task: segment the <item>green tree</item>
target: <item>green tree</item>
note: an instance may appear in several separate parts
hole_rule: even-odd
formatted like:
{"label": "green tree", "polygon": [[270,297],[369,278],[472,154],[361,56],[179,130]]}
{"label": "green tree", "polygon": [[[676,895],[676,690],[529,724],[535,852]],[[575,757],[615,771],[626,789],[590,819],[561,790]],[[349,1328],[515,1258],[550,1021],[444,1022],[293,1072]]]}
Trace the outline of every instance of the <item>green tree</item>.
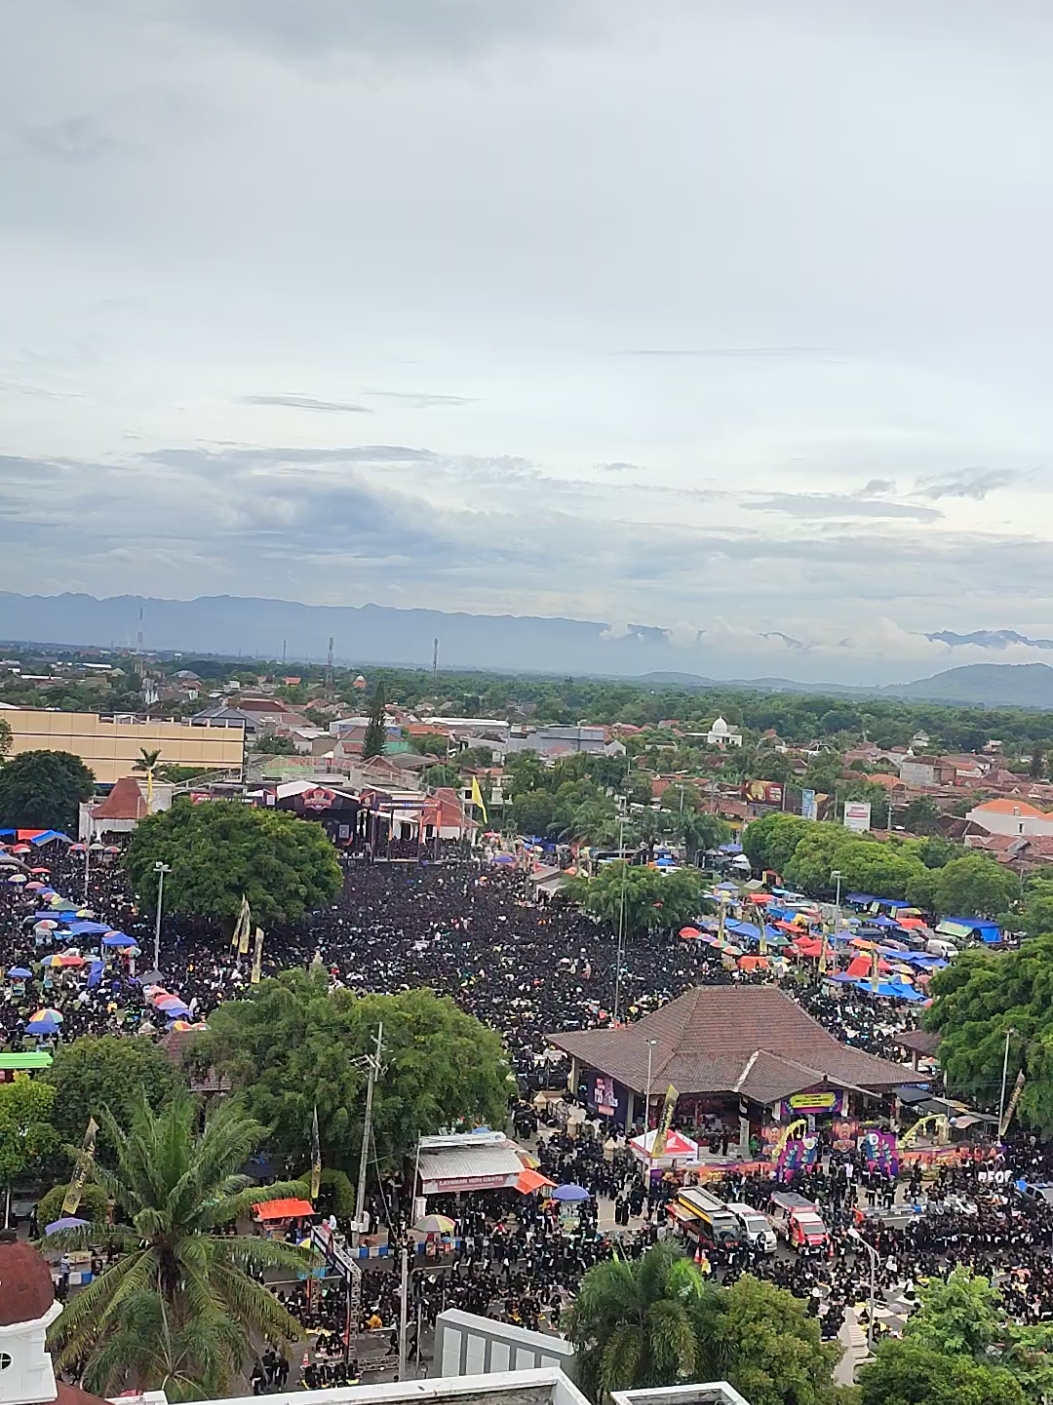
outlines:
{"label": "green tree", "polygon": [[4,764],[9,756],[13,742],[13,735],[9,724],[0,717],[0,767]]}
{"label": "green tree", "polygon": [[697,871],[689,869],[676,870],[666,875],[653,868],[634,866],[618,861],[603,866],[593,879],[580,878],[568,880],[563,891],[570,900],[580,902],[588,911],[618,927],[624,905],[625,932],[631,937],[639,937],[655,931],[676,929],[695,920],[708,905],[703,896],[706,883]]}
{"label": "green tree", "polygon": [[963,1357],[949,1358],[942,1353],[908,1340],[892,1340],[880,1344],[873,1359],[859,1369],[859,1405],[1029,1405],[1020,1385],[1007,1371]]}
{"label": "green tree", "polygon": [[579,1381],[589,1398],[597,1403],[613,1391],[672,1385],[699,1378],[705,1355],[698,1338],[694,1310],[710,1290],[698,1268],[670,1240],[649,1249],[642,1259],[628,1260],[617,1257],[591,1267],[583,1277],[570,1317],[568,1337],[575,1345]]}
{"label": "green tree", "polygon": [[178,1074],[167,1054],[148,1040],[109,1035],[83,1035],[73,1041],[59,1043],[52,1066],[40,1076],[54,1091],[53,1120],[63,1142],[79,1145],[90,1117],[99,1120],[104,1109],[108,1108],[122,1124],[130,1122],[132,1114],[144,1096],[156,1112],[181,1086]]}
{"label": "green tree", "polygon": [[379,682],[374,693],[368,722],[363,743],[362,757],[366,760],[383,755],[386,747],[386,716],[385,711],[386,701],[384,684]]}
{"label": "green tree", "polygon": [[1051,1333],[1049,1327],[1020,1328],[1007,1317],[999,1294],[989,1281],[958,1266],[946,1281],[934,1278],[919,1289],[919,1305],[905,1327],[902,1342],[889,1342],[879,1347],[874,1362],[860,1371],[862,1405],[951,1405],[952,1400],[978,1403],[1046,1401],[1053,1381],[1053,1367],[1047,1365]]}
{"label": "green tree", "polygon": [[1007,910],[1019,894],[1019,880],[1016,874],[981,853],[967,853],[963,857],[952,860],[939,870],[934,895],[936,911],[944,915],[993,917]]}
{"label": "green tree", "polygon": [[831,1379],[842,1350],[836,1343],[823,1343],[817,1320],[808,1314],[805,1303],[788,1291],[747,1275],[738,1279],[733,1286],[707,1297],[700,1307],[701,1336],[707,1344],[713,1378],[726,1380],[753,1405],[821,1405],[837,1398],[838,1392]]}
{"label": "green tree", "polygon": [[915,834],[924,835],[937,834],[940,812],[928,796],[918,796],[909,801],[902,812],[901,819],[904,828]]}
{"label": "green tree", "polygon": [[58,1146],[59,1138],[52,1119],[54,1089],[34,1079],[24,1078],[0,1085],[0,1186],[10,1188],[19,1177],[41,1164],[42,1160]]}
{"label": "green tree", "polygon": [[591,1268],[584,1276],[570,1319],[568,1338],[575,1343],[579,1379],[590,1398],[597,1402],[613,1391],[718,1379],[727,1381],[754,1405],[831,1405],[842,1396],[831,1376],[841,1348],[822,1343],[818,1323],[807,1315],[805,1304],[786,1291],[744,1275],[730,1289],[711,1286],[675,1243],[668,1241],[650,1248],[641,1260],[627,1261],[616,1258]]}
{"label": "green tree", "polygon": [[774,813],[750,822],[746,827],[743,836],[743,848],[755,870],[762,871],[770,868],[781,874],[792,857],[799,842],[814,829],[814,823],[797,816],[785,813]]}
{"label": "green tree", "polygon": [[[115,1170],[87,1162],[89,1174],[119,1208],[125,1222],[108,1230],[108,1238],[124,1255],[72,1299],[48,1333],[48,1344],[60,1371],[84,1362],[83,1384],[87,1390],[110,1396],[125,1390],[165,1389],[170,1400],[203,1399],[229,1392],[260,1335],[280,1343],[297,1341],[303,1330],[255,1276],[273,1268],[301,1274],[310,1262],[310,1254],[280,1242],[237,1234],[216,1236],[212,1230],[233,1225],[257,1202],[303,1193],[301,1182],[254,1187],[238,1170],[261,1141],[264,1128],[244,1116],[234,1100],[219,1103],[202,1132],[196,1131],[197,1109],[187,1095],[172,1098],[156,1115],[143,1099],[126,1131],[106,1112],[103,1124],[116,1151]],[[56,1247],[82,1243],[86,1233],[75,1231]]]}
{"label": "green tree", "polygon": [[553,820],[555,802],[554,798],[549,792],[538,789],[530,789],[515,793],[511,807],[511,823],[517,834],[546,837]]}
{"label": "green tree", "polygon": [[0,767],[0,827],[9,828],[28,827],[77,833],[80,806],[94,795],[94,775],[78,757],[63,751],[36,750],[21,753]]}
{"label": "green tree", "polygon": [[430,733],[423,736],[411,738],[410,743],[412,749],[417,753],[423,755],[430,755],[445,758],[449,747],[449,740],[444,734]]}
{"label": "green tree", "polygon": [[461,783],[460,773],[456,766],[451,764],[440,764],[426,767],[422,772],[422,777],[426,785],[434,789],[443,788],[458,788]]}
{"label": "green tree", "polygon": [[[103,1190],[97,1185],[90,1183],[83,1186],[80,1203],[76,1212],[77,1216],[93,1224],[106,1224],[108,1217],[108,1200]],[[37,1203],[36,1209],[37,1219],[41,1230],[64,1215],[62,1206],[69,1189],[69,1181],[63,1181],[47,1192]]]}
{"label": "green tree", "polygon": [[674,816],[674,832],[684,847],[686,862],[694,864],[699,854],[729,841],[732,832],[729,824],[718,817],[702,812],[694,812],[686,809]]}
{"label": "green tree", "polygon": [[234,917],[245,894],[255,918],[262,923],[295,920],[310,910],[330,903],[342,888],[343,876],[332,845],[321,826],[282,811],[257,809],[238,802],[215,801],[197,805],[182,800],[165,812],[142,821],[132,838],[123,860],[140,902],[149,910],[156,900],[155,864],[160,861],[170,866],[164,889],[165,911],[217,921]]}
{"label": "green tree", "polygon": [[273,756],[293,756],[298,754],[294,741],[291,737],[272,735],[261,739],[253,745],[252,750],[258,754]]}
{"label": "green tree", "polygon": [[307,1155],[314,1107],[318,1108],[321,1141],[326,1161],[354,1172],[361,1143],[366,1076],[364,1056],[371,1053],[379,1024],[384,1023],[383,1072],[374,1092],[374,1136],[380,1159],[389,1164],[412,1152],[418,1137],[458,1123],[504,1125],[510,1089],[500,1037],[446,998],[424,989],[358,998],[345,988],[329,992],[326,974],[295,970],[251,988],[244,999],[224,1003],[209,1018],[210,1029],[193,1047],[194,1062],[215,1067],[242,1091],[248,1111],[272,1127],[275,1145]]}
{"label": "green tree", "polygon": [[981,949],[968,950],[932,979],[934,1002],[923,1018],[926,1027],[942,1035],[938,1055],[949,1088],[993,1110],[998,1104],[1007,1034],[1010,1030],[1008,1077],[1010,1087],[1021,1069],[1026,1077],[1018,1114],[1047,1136],[1053,1129],[1053,935],[1042,935],[1007,953],[996,955]]}
{"label": "green tree", "polygon": [[162,750],[141,748],[139,757],[135,762],[132,768],[133,772],[145,774],[147,779],[147,799],[148,803],[152,802],[154,780]]}

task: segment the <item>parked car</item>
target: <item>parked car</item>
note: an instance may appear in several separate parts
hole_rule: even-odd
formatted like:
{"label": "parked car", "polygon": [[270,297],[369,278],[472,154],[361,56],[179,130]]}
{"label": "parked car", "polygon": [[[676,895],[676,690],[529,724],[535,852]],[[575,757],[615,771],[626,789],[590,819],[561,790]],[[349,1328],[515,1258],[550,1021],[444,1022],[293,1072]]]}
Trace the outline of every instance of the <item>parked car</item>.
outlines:
{"label": "parked car", "polygon": [[731,1201],[726,1207],[735,1217],[740,1226],[743,1239],[766,1253],[773,1253],[777,1246],[777,1236],[771,1222],[766,1215],[745,1203]]}

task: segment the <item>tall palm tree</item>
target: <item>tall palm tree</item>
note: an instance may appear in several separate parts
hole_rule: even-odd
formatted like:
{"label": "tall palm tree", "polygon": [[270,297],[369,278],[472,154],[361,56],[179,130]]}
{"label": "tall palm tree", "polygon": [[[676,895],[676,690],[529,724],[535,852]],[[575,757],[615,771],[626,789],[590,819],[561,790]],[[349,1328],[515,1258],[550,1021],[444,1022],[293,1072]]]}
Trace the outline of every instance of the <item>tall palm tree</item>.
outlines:
{"label": "tall palm tree", "polygon": [[154,774],[161,755],[161,750],[141,748],[139,757],[133,765],[133,771],[146,774],[147,780],[147,800],[148,806],[152,805]]}
{"label": "tall palm tree", "polygon": [[616,1257],[591,1268],[584,1276],[570,1317],[569,1339],[577,1345],[577,1364],[582,1387],[595,1402],[613,1391],[645,1387],[666,1386],[703,1378],[708,1361],[697,1330],[700,1307],[712,1290],[697,1267],[670,1241],[652,1246],[640,1260],[628,1261]]}
{"label": "tall palm tree", "polygon": [[[289,1342],[303,1335],[298,1324],[253,1275],[272,1267],[301,1273],[311,1265],[311,1252],[240,1233],[221,1237],[212,1232],[232,1225],[257,1202],[304,1193],[300,1182],[254,1187],[238,1170],[261,1142],[265,1128],[243,1114],[236,1102],[220,1104],[201,1131],[196,1130],[197,1107],[189,1095],[179,1095],[154,1114],[144,1096],[125,1132],[107,1110],[101,1120],[117,1153],[114,1170],[86,1161],[89,1173],[115,1204],[124,1221],[106,1232],[108,1241],[123,1251],[122,1257],[75,1297],[50,1329],[49,1344],[60,1370],[84,1362],[83,1383],[87,1390],[110,1397],[125,1389],[164,1389],[171,1400],[194,1400],[230,1393],[239,1371],[261,1337]],[[54,1237],[48,1242],[62,1248],[99,1239],[98,1227]]]}

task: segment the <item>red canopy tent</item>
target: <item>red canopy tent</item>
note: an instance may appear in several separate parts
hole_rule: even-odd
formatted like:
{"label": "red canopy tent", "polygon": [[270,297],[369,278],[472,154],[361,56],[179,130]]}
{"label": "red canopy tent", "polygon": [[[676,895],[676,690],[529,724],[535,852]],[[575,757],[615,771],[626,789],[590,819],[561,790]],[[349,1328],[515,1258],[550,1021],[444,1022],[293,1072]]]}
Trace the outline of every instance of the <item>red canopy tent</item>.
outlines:
{"label": "red canopy tent", "polygon": [[255,1218],[261,1221],[267,1221],[302,1218],[313,1214],[314,1209],[310,1201],[296,1198],[285,1198],[254,1204],[252,1208]]}

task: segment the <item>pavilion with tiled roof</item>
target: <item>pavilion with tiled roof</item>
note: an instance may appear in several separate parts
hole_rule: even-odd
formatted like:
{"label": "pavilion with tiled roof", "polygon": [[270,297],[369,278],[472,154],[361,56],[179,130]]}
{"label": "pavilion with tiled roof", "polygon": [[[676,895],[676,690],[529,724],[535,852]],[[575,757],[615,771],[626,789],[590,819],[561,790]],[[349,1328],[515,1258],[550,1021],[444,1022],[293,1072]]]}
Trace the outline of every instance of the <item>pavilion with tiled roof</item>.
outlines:
{"label": "pavilion with tiled roof", "polygon": [[572,1057],[571,1083],[575,1087],[584,1073],[588,1100],[592,1108],[616,1107],[615,1118],[626,1125],[642,1118],[650,1068],[651,1124],[670,1084],[679,1094],[677,1116],[689,1119],[705,1112],[740,1112],[742,1104],[752,1105],[751,1122],[759,1123],[763,1114],[785,1117],[797,1106],[808,1107],[807,1094],[817,1094],[812,1106],[844,1114],[852,1101],[882,1100],[898,1085],[918,1079],[907,1067],[887,1061],[840,1042],[788,996],[774,986],[698,986],[633,1024],[617,1028],[571,1031],[548,1036],[551,1045]]}

